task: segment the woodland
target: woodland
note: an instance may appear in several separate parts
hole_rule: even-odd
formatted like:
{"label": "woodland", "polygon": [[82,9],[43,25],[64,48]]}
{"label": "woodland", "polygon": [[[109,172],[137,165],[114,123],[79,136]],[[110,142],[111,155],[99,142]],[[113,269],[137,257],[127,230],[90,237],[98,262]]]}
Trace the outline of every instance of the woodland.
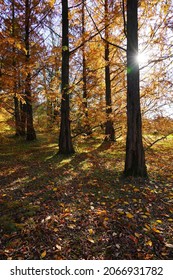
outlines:
{"label": "woodland", "polygon": [[0,260],[73,260],[77,259],[96,260],[136,259],[149,260],[173,260],[173,95],[173,0],[154,1],[133,0],[0,0]]}

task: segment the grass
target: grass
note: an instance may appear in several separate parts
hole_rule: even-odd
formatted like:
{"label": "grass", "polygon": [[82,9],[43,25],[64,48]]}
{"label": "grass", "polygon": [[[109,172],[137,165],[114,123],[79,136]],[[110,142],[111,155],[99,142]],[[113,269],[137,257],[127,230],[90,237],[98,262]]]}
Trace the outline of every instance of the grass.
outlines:
{"label": "grass", "polygon": [[57,154],[58,148],[56,135],[50,135],[40,134],[37,141],[27,143],[23,140],[10,137],[3,137],[0,153],[1,160],[0,167],[1,172],[0,177],[0,232],[1,236],[0,249],[0,259],[41,259],[44,251],[44,259],[171,259],[173,255],[172,249],[173,243],[172,239],[173,235],[172,227],[173,217],[172,202],[173,196],[172,175],[173,168],[172,164],[173,160],[172,149],[173,140],[172,136],[166,140],[159,142],[146,152],[147,165],[149,176],[147,180],[122,177],[122,171],[124,166],[125,148],[122,140],[112,144],[103,144],[101,140],[92,138],[84,139],[79,139],[75,143],[76,153],[70,157],[61,156]]}

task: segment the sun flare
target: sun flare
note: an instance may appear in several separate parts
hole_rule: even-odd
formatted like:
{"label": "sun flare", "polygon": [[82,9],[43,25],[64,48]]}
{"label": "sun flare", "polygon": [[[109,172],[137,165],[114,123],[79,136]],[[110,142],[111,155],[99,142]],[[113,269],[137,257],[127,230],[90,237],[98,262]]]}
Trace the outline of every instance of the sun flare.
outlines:
{"label": "sun flare", "polygon": [[136,58],[136,59],[139,64],[143,64],[147,63],[149,59],[149,55],[148,54],[143,52],[144,53],[138,53],[137,57]]}

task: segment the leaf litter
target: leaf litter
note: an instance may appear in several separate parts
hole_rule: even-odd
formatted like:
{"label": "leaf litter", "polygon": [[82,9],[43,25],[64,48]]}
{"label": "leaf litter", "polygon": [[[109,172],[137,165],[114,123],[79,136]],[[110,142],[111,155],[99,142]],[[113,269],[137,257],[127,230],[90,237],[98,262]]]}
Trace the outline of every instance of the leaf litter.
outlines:
{"label": "leaf litter", "polygon": [[[149,179],[145,180],[136,178],[130,178],[126,179],[121,176],[121,171],[123,167],[124,151],[121,144],[116,143],[107,148],[100,150],[95,147],[95,141],[93,140],[93,151],[91,143],[89,152],[79,152],[62,165],[61,163],[64,159],[57,156],[49,157],[54,151],[48,149],[41,149],[43,144],[39,143],[37,148],[30,146],[30,153],[26,147],[14,149],[11,158],[3,156],[3,167],[1,176],[2,182],[0,197],[0,209],[1,213],[0,220],[0,259],[123,259],[173,259],[173,216],[172,199],[173,195],[172,174],[173,168],[171,164],[173,157],[170,151],[162,146],[148,151],[147,160],[150,164],[149,169]],[[169,167],[163,164],[159,155],[169,154]],[[13,146],[5,145],[2,150],[10,151]],[[160,175],[159,164],[162,165],[162,172]],[[47,161],[43,159],[48,157],[52,158]],[[117,169],[116,165],[117,159],[119,163]]]}

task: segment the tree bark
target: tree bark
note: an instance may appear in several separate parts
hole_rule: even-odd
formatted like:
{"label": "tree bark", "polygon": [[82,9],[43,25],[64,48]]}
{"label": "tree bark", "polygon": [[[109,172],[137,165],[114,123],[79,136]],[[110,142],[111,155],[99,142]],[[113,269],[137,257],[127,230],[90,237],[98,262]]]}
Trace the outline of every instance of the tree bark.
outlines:
{"label": "tree bark", "polygon": [[26,134],[26,104],[25,104],[21,102],[20,103],[20,134],[21,136],[25,136]]}
{"label": "tree bark", "polygon": [[108,41],[109,39],[108,20],[108,13],[109,15],[108,6],[108,0],[105,0],[105,42],[105,64],[106,62],[105,69],[105,88],[106,86],[105,92],[106,110],[106,114],[105,133],[105,141],[115,141],[115,131],[113,126],[113,122],[111,118],[112,110],[112,106],[111,87],[110,68],[110,64],[109,53],[110,53],[109,49],[109,45]]}
{"label": "tree bark", "polygon": [[87,98],[88,100],[87,87],[87,79],[86,62],[85,44],[85,0],[82,0],[82,40],[83,44],[82,49],[83,71],[82,75],[83,85],[83,105],[85,120],[85,131],[87,135],[91,135],[92,133],[92,131],[89,122],[88,109],[88,105]]}
{"label": "tree bark", "polygon": [[20,109],[19,102],[18,98],[14,95],[14,111],[15,125],[15,129],[16,133],[15,131],[15,136],[21,136],[21,125],[20,112],[19,107]]}
{"label": "tree bark", "polygon": [[74,149],[72,143],[71,133],[70,122],[70,110],[69,89],[69,40],[68,35],[69,37],[69,30],[68,9],[68,0],[63,0],[61,1],[62,5],[62,68],[61,72],[62,70],[61,76],[62,74],[61,89],[62,96],[61,101],[61,122],[60,126],[59,145],[59,153],[62,154],[69,154],[74,153]]}
{"label": "tree bark", "polygon": [[[12,52],[13,57],[12,66],[14,67],[12,67],[14,83],[13,89],[14,93],[14,111],[15,129],[15,136],[21,136],[20,119],[20,110],[19,101],[16,95],[17,87],[17,71],[16,67],[15,48],[13,45]],[[11,34],[14,39],[15,39],[16,32],[15,31],[15,2],[16,1],[12,0],[11,5],[12,3],[12,34]]]}
{"label": "tree bark", "polygon": [[36,139],[36,135],[33,124],[33,115],[32,102],[31,83],[31,72],[29,64],[30,60],[30,37],[29,39],[30,32],[30,0],[25,0],[25,44],[26,54],[25,58],[26,64],[26,71],[25,88],[26,106],[26,110],[27,126],[26,139],[30,141],[30,140],[34,140]]}
{"label": "tree bark", "polygon": [[125,168],[124,172],[125,176],[132,176],[147,177],[147,171],[145,163],[145,157],[142,139],[142,127],[141,112],[140,103],[139,68],[136,57],[138,53],[138,0],[128,0],[127,3],[127,127],[126,150]]}

